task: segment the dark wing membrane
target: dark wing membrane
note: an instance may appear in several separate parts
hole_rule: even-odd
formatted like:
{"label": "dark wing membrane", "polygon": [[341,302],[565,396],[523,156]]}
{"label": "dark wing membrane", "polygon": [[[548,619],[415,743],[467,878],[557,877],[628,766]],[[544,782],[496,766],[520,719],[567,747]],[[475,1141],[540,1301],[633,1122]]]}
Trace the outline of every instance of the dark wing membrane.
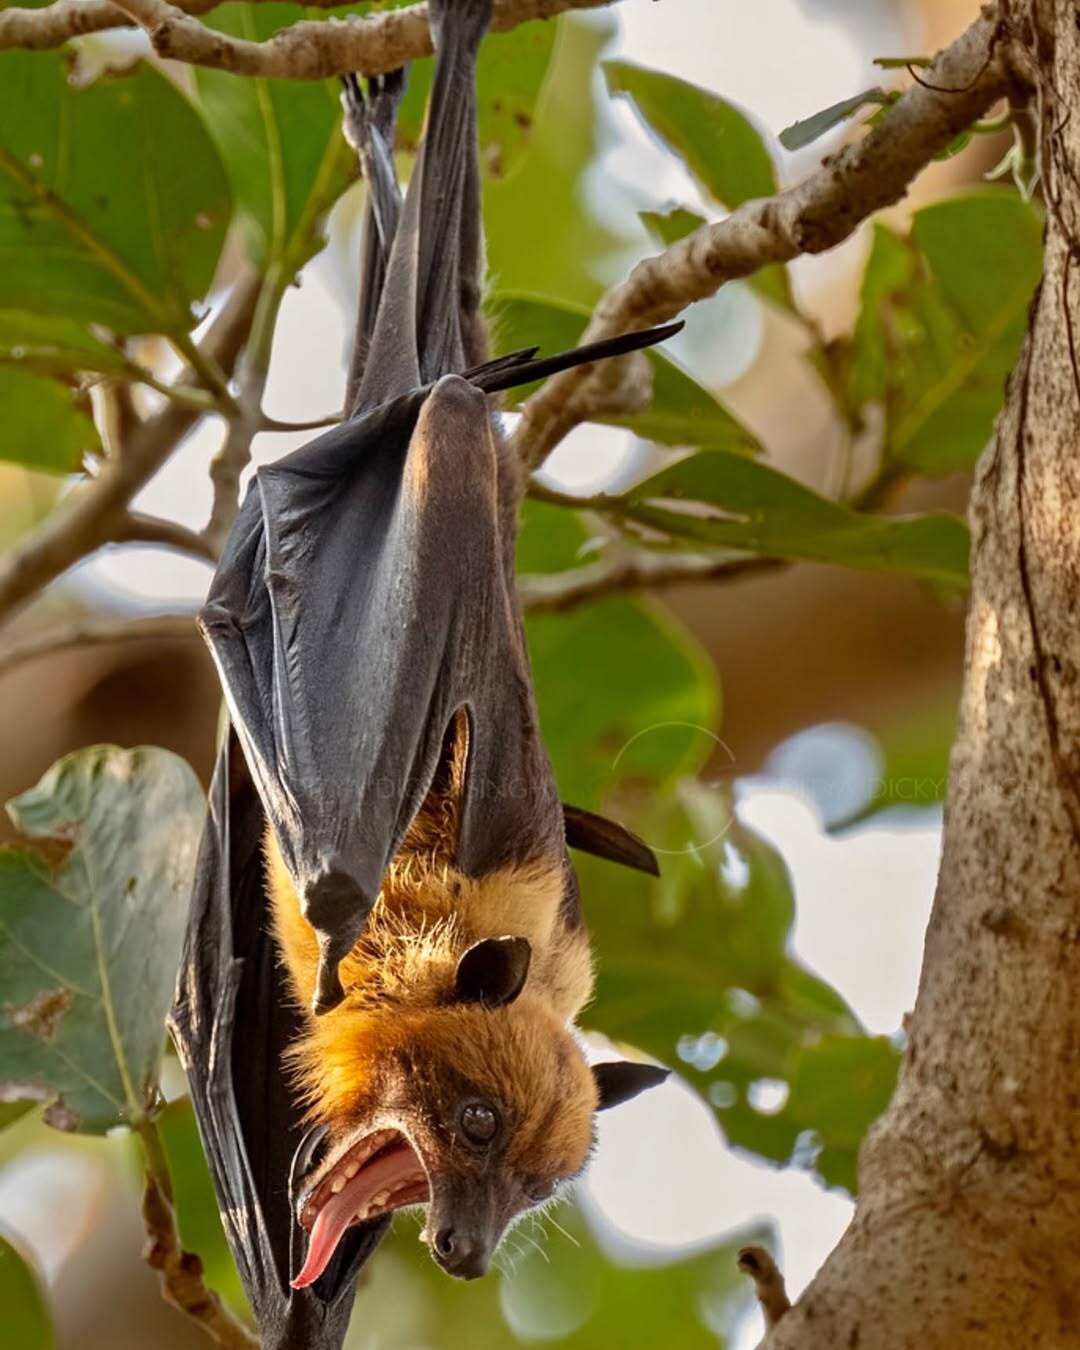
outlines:
{"label": "dark wing membrane", "polygon": [[355,74],[343,78],[346,134],[357,152],[366,189],[361,251],[359,302],[352,357],[347,383],[345,407],[348,417],[357,412],[359,390],[368,359],[385,282],[387,262],[397,230],[401,209],[401,192],[393,157],[397,108],[406,86],[406,71],[401,69],[371,80],[366,94]]}
{"label": "dark wing membrane", "polygon": [[556,856],[562,847],[559,804],[539,731],[513,588],[511,523],[506,522],[497,446],[484,396],[460,377],[447,376],[435,386],[358,417],[256,475],[201,617],[261,799],[304,907],[323,944],[317,1006],[321,1011],[341,1000],[336,965],[356,942],[386,870],[431,784],[449,723],[460,707],[469,712],[469,752],[457,863],[473,876],[520,857]]}
{"label": "dark wing membrane", "polygon": [[466,327],[471,313],[478,307],[482,259],[481,209],[475,99],[475,68],[481,40],[491,18],[492,0],[437,0],[428,7],[437,54],[425,134],[410,181],[390,254],[366,367],[357,399],[357,408],[370,408],[451,372],[462,372],[468,364]]}
{"label": "dark wing membrane", "polygon": [[192,906],[170,1029],[187,1076],[204,1148],[209,1161],[226,1234],[257,1321],[263,1350],[292,1350],[309,1345],[334,1350],[344,1342],[356,1273],[381,1236],[381,1230],[348,1234],[332,1265],[312,1289],[293,1292],[287,1284],[302,1255],[292,1250],[298,1229],[292,1216],[287,1183],[292,1158],[301,1136],[301,1122],[282,1075],[281,1053],[297,1032],[297,1013],[287,992],[268,930],[262,862],[263,813],[237,742],[230,732],[219,753],[198,864]]}

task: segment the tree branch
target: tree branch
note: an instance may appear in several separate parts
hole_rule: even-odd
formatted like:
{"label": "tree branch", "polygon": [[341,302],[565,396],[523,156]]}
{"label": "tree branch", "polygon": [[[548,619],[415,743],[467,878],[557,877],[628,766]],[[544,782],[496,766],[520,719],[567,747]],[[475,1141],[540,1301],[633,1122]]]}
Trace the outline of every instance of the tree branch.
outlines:
{"label": "tree branch", "polygon": [[211,542],[202,535],[168,519],[135,512],[127,512],[120,520],[109,542],[120,544],[139,544],[156,545],[187,553],[197,558],[213,563],[217,563],[218,551]]}
{"label": "tree branch", "polygon": [[791,1307],[783,1277],[773,1258],[763,1247],[749,1246],[741,1249],[738,1254],[737,1263],[739,1270],[751,1278],[755,1286],[755,1291],[762,1309],[767,1330],[773,1328]]}
{"label": "tree branch", "polygon": [[[215,7],[206,0],[182,0],[179,5],[160,0],[60,0],[46,9],[10,8],[0,13],[0,49],[14,47],[39,49],[57,47],[72,37],[116,27],[140,26],[147,32],[158,56],[249,75],[279,78],[318,79],[351,72],[379,75],[432,52],[426,4],[337,21],[299,21],[264,42],[234,39],[208,28],[194,17]],[[564,11],[605,6],[614,0],[496,0],[492,30],[505,32],[528,20],[551,18]],[[328,6],[332,0],[315,0],[317,7]]]}
{"label": "tree branch", "polygon": [[28,661],[76,648],[113,644],[119,642],[188,639],[200,637],[193,614],[176,614],[135,619],[79,618],[50,626],[0,648],[0,675]]}
{"label": "tree branch", "polygon": [[[581,341],[590,342],[668,321],[691,304],[714,295],[726,282],[748,275],[769,264],[784,263],[804,253],[818,254],[842,242],[871,214],[902,199],[913,178],[943,148],[1009,90],[1010,74],[997,51],[1002,31],[995,15],[983,16],[936,58],[924,84],[915,84],[863,139],[826,158],[821,168],[797,186],[771,197],[747,202],[717,224],[702,227],[661,254],[640,263],[627,280],[609,291],[601,300]],[[573,427],[593,416],[595,395],[590,366],[579,366],[554,377],[524,404],[512,445],[525,465],[534,469]]]}
{"label": "tree branch", "polygon": [[[166,460],[201,415],[199,411],[173,404],[138,426],[118,455],[107,457],[98,476],[75,489],[38,529],[0,560],[0,622],[75,563],[107,544],[124,538],[126,509],[133,497]],[[258,281],[253,275],[246,275],[238,281],[202,344],[208,357],[227,370],[231,370],[245,342],[258,293]]]}
{"label": "tree branch", "polygon": [[561,612],[619,591],[646,589],[656,590],[697,581],[723,583],[784,568],[787,564],[784,560],[758,557],[719,560],[705,556],[639,552],[593,563],[556,574],[523,576],[519,579],[518,592],[526,612]]}

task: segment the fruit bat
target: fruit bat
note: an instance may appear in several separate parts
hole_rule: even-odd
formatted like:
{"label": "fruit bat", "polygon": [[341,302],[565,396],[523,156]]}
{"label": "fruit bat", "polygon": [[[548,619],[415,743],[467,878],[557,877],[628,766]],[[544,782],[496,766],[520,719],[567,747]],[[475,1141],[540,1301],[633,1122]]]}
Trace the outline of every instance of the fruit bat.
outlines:
{"label": "fruit bat", "polygon": [[229,715],[214,773],[171,1029],[185,1070],[230,1244],[265,1347],[340,1347],[357,1276],[397,1208],[423,1203],[431,1255],[451,1275],[482,1274],[505,1227],[580,1171],[592,1144],[594,1114],[663,1079],[665,1070],[635,1062],[587,1066],[571,1026],[591,987],[591,961],[569,846],[655,872],[649,848],[615,823],[560,803],[539,728],[512,568],[520,477],[502,438],[493,395],[577,363],[597,361],[661,341],[677,324],[542,358],[532,349],[490,361],[480,311],[483,248],[474,81],[492,0],[430,0],[436,60],[425,135],[404,197],[395,178],[392,134],[405,74],[345,83],[345,125],[366,181],[361,295],[344,422],[254,476],[218,565],[199,621],[218,669]]}

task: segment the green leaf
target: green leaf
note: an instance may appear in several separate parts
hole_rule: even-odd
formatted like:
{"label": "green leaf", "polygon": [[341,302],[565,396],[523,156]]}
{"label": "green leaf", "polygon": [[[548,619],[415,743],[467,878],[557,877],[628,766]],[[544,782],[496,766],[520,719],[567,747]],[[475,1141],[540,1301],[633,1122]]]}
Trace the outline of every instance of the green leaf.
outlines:
{"label": "green leaf", "polygon": [[23,1117],[33,1109],[34,1103],[26,1101],[16,1101],[12,1102],[0,1102],[0,1132]]}
{"label": "green leaf", "polygon": [[732,209],[748,199],[772,195],[778,189],[774,164],[758,131],[741,109],[711,92],[675,77],[624,62],[615,61],[603,63],[610,94],[629,96],[644,120],[679,157],[713,198]]}
{"label": "green leaf", "polygon": [[[564,800],[591,809],[617,784],[631,783],[655,791],[698,769],[715,747],[713,728],[719,717],[719,691],[713,665],[687,630],[661,604],[616,595],[566,613],[528,615],[526,627],[543,734]],[[529,502],[519,546],[519,568],[547,573],[580,563],[580,550],[589,538],[583,519],[561,507]],[[567,679],[567,671],[583,671],[581,679]]]}
{"label": "green leaf", "polygon": [[[247,223],[252,257],[260,265],[285,259],[294,271],[322,245],[311,238],[315,221],[355,177],[355,157],[342,135],[337,81],[267,80],[196,67],[195,81],[200,103],[230,173],[239,209]],[[282,3],[256,5],[224,4],[203,20],[221,33],[251,41],[265,41],[278,31],[307,16],[300,6]]]}
{"label": "green leaf", "polygon": [[122,374],[126,369],[126,363],[122,354],[95,336],[81,323],[56,315],[44,315],[18,310],[0,310],[0,362],[39,373],[63,375],[82,371],[106,374]]}
{"label": "green leaf", "polygon": [[124,79],[104,79],[78,90],[69,82],[67,54],[11,51],[0,54],[0,306],[102,323],[121,333],[185,332],[196,322],[191,306],[204,297],[213,279],[231,210],[228,184],[220,159],[200,118],[172,83],[148,64]]}
{"label": "green leaf", "polygon": [[[808,1050],[826,1038],[862,1046],[865,1040],[851,1011],[833,990],[791,958],[788,949],[795,909],[790,877],[777,851],[736,819],[729,792],[688,781],[670,798],[617,798],[607,803],[656,850],[662,870],[659,880],[620,872],[589,858],[576,859],[591,932],[601,957],[595,998],[586,1021],[613,1038],[638,1045],[663,1062],[674,1063],[713,1105],[730,1141],[779,1163],[789,1161],[804,1130],[817,1130],[824,1167],[851,1156],[853,1136],[861,1137],[871,1107],[877,1110],[876,1082],[850,1098],[838,1087],[835,1102],[822,1109],[815,1062],[805,1063]],[[763,1079],[782,1095],[780,1112],[759,1097]]]}
{"label": "green leaf", "polygon": [[987,444],[1004,397],[1004,382],[1018,355],[1026,327],[1027,307],[1042,270],[1041,221],[1038,211],[1011,192],[991,190],[938,203],[916,213],[908,241],[878,224],[864,279],[861,308],[852,349],[851,397],[854,407],[875,400],[885,408],[885,455],[926,473],[941,474],[971,467]]}
{"label": "green leaf", "polygon": [[887,105],[891,100],[890,95],[878,87],[874,87],[852,97],[834,104],[804,119],[795,122],[780,132],[779,141],[787,151],[794,151],[809,145],[833,128],[849,118],[862,107],[868,104]]}
{"label": "green leaf", "polygon": [[0,850],[0,1097],[48,1102],[47,1120],[62,1128],[100,1134],[116,1124],[137,1122],[153,1103],[164,1036],[164,1018],[170,1003],[203,813],[203,794],[191,769],[179,757],[160,749],[95,746],[58,760],[35,787],[9,803],[8,812],[23,835],[44,842],[53,855],[70,849],[52,868],[36,853],[14,849]]}
{"label": "green leaf", "polygon": [[516,567],[519,574],[550,574],[583,565],[591,559],[590,539],[586,523],[580,515],[563,507],[527,498],[522,506],[522,518],[517,541]]}
{"label": "green leaf", "polygon": [[[779,1137],[787,1133],[792,1153],[797,1150],[803,1135],[811,1152],[801,1160],[804,1166],[812,1167],[828,1185],[840,1186],[852,1193],[856,1192],[858,1151],[868,1129],[886,1108],[894,1090],[900,1063],[900,1053],[887,1037],[828,1036],[816,1044],[800,1046],[793,1052],[785,1075],[791,1085],[787,1102],[777,1114],[766,1117],[769,1130]],[[732,1143],[753,1147],[757,1123],[722,1112],[722,1121]]]}
{"label": "green leaf", "polygon": [[[527,630],[544,738],[564,799],[594,810],[608,791],[626,779],[658,789],[697,769],[713,748],[711,729],[717,720],[719,695],[712,667],[687,630],[661,605],[618,596],[563,614],[537,614],[528,618]],[[568,671],[583,671],[582,679],[567,679]]]}
{"label": "green leaf", "polygon": [[100,437],[93,420],[79,404],[75,391],[58,382],[0,364],[0,406],[5,411],[0,431],[0,460],[18,463],[47,472],[60,474],[78,471],[85,455],[101,449]]}
{"label": "green leaf", "polygon": [[899,572],[959,590],[967,585],[968,534],[961,519],[942,513],[905,517],[881,517],[861,514],[824,498],[766,464],[724,451],[706,450],[682,460],[631,489],[621,500],[628,518],[683,545],[688,541],[708,549],[733,550],[762,556],[830,562],[866,569]]}
{"label": "green leaf", "polygon": [[[611,425],[626,426],[644,438],[675,445],[699,444],[705,441],[744,453],[753,453],[760,449],[755,439],[709,392],[699,385],[670,358],[652,350],[646,354],[653,368],[653,397],[647,409],[629,416],[602,416],[596,419]],[[506,293],[495,294],[489,305],[498,355],[539,343],[542,353],[552,353],[577,345],[588,319],[587,310],[559,301]],[[515,397],[522,402],[535,389],[535,385],[516,390]]]}
{"label": "green leaf", "polygon": [[16,1350],[51,1350],[55,1343],[55,1335],[44,1290],[37,1276],[15,1246],[0,1234],[0,1306],[3,1310],[5,1343]]}
{"label": "green leaf", "polygon": [[[557,40],[528,139],[528,148],[505,178],[484,177],[483,191],[489,273],[504,291],[553,294],[590,307],[598,299],[603,263],[626,242],[621,222],[608,215],[601,221],[580,189],[582,179],[599,152],[593,93],[599,54],[613,37],[615,18],[596,11],[588,23],[558,20],[555,25]],[[487,44],[489,50],[504,40],[501,34]]]}

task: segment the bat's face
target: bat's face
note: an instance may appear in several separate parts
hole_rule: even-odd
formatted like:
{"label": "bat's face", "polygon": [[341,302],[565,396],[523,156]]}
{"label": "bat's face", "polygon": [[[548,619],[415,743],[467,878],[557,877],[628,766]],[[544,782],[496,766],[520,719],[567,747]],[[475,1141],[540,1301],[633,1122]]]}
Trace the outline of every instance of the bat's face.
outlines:
{"label": "bat's face", "polygon": [[625,1099],[666,1076],[663,1070],[636,1064],[588,1065],[576,1040],[542,999],[526,990],[511,968],[498,973],[499,960],[474,963],[446,1004],[422,1011],[396,1009],[350,1016],[346,1008],[319,1020],[317,1085],[308,1074],[314,1117],[329,1126],[327,1153],[300,1188],[298,1220],[310,1234],[308,1256],[296,1286],[312,1283],[327,1265],[347,1227],[375,1222],[396,1210],[422,1203],[427,1209],[423,1238],[437,1263],[451,1276],[473,1279],[485,1272],[504,1233],[519,1215],[552,1199],[563,1185],[582,1171],[593,1143],[595,1111]]}
{"label": "bat's face", "polygon": [[[514,1007],[452,1006],[423,1015],[398,1014],[396,1027],[388,1027],[377,1062],[367,1062],[368,1088],[336,1112],[329,1101],[330,1147],[302,1193],[298,1218],[311,1235],[302,1284],[318,1277],[349,1225],[371,1222],[395,1210],[420,1203],[428,1208],[422,1236],[437,1263],[452,1276],[471,1279],[485,1272],[504,1232],[519,1215],[551,1198],[584,1167],[591,1145],[599,1089],[576,1041],[538,1001],[524,995]],[[358,1059],[370,1054],[370,1045],[355,1044]]]}

